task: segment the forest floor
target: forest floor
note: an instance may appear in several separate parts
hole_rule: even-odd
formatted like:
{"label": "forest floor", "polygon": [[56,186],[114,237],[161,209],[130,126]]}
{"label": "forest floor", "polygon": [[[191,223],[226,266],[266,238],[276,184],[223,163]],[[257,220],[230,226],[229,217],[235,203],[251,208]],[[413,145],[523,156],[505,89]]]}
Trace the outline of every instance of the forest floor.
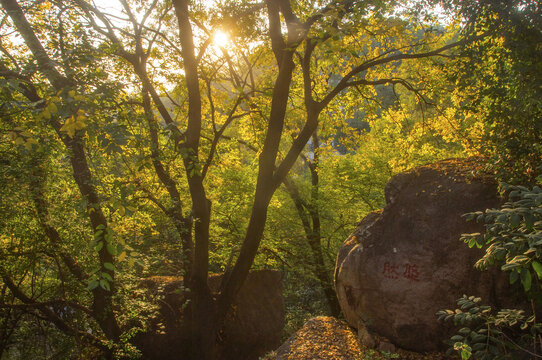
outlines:
{"label": "forest floor", "polygon": [[[393,352],[387,352],[365,347],[359,343],[356,334],[346,323],[330,317],[319,317],[310,320],[297,332],[293,335],[278,349],[262,358],[261,360],[382,360],[392,359],[411,360],[444,360],[449,358],[440,353],[431,353],[423,354],[397,349]],[[377,338],[377,341],[382,342],[386,340]]]}

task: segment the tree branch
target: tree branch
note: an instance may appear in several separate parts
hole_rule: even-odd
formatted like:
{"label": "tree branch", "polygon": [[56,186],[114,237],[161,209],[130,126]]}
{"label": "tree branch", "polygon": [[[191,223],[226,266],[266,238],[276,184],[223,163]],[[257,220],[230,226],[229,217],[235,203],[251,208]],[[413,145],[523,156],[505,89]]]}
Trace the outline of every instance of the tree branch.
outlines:
{"label": "tree branch", "polygon": [[468,41],[466,40],[462,40],[441,47],[431,51],[411,54],[399,53],[380,58],[376,58],[363,63],[355,67],[344,76],[339,82],[318,104],[319,108],[324,108],[332,99],[348,86],[351,79],[356,75],[373,67],[396,61],[429,57],[437,55],[445,51],[464,44]]}

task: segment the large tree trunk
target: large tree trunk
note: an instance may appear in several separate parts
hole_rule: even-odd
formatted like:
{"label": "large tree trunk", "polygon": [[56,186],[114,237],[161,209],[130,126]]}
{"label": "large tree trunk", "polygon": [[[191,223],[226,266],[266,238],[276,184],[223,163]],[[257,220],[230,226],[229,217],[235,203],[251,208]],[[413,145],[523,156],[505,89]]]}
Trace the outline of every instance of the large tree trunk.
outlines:
{"label": "large tree trunk", "polygon": [[194,250],[193,265],[187,283],[191,293],[191,310],[192,344],[191,355],[193,359],[212,360],[216,358],[216,340],[218,332],[218,325],[214,299],[207,283],[209,263],[209,230],[211,211],[211,202],[207,199],[202,176],[199,167],[199,145],[201,134],[202,119],[201,112],[201,98],[196,58],[187,0],[177,0],[173,2],[178,22],[182,57],[184,64],[186,86],[188,91],[188,122],[184,141],[180,146],[182,152],[192,203],[192,211],[194,219]]}
{"label": "large tree trunk", "polygon": [[217,321],[216,304],[208,287],[200,288],[195,284],[191,287],[192,295],[191,297],[192,303],[190,314],[190,321],[191,341],[190,358],[194,360],[198,359],[205,360],[213,360],[217,359],[218,349],[218,335],[221,327]]}

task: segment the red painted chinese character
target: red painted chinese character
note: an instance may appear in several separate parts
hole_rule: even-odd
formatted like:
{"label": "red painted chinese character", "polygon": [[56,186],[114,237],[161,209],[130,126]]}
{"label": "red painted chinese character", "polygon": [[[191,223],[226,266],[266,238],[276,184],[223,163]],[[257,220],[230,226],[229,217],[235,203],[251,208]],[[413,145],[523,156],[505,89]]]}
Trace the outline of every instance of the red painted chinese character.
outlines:
{"label": "red painted chinese character", "polygon": [[412,281],[419,281],[419,269],[417,265],[415,264],[405,264],[404,267],[403,277]]}
{"label": "red painted chinese character", "polygon": [[397,271],[398,267],[397,265],[392,263],[386,262],[384,265],[384,269],[382,273],[384,274],[384,277],[392,279],[396,279],[399,277],[399,273]]}

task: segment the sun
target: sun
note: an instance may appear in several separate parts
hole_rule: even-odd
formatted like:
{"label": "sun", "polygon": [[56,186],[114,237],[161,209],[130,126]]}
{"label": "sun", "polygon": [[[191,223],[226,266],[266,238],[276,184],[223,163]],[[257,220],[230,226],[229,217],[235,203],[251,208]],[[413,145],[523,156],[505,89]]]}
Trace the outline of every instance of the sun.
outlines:
{"label": "sun", "polygon": [[220,47],[224,47],[227,46],[230,40],[229,34],[223,31],[219,30],[215,32],[213,36],[213,43],[218,46]]}

